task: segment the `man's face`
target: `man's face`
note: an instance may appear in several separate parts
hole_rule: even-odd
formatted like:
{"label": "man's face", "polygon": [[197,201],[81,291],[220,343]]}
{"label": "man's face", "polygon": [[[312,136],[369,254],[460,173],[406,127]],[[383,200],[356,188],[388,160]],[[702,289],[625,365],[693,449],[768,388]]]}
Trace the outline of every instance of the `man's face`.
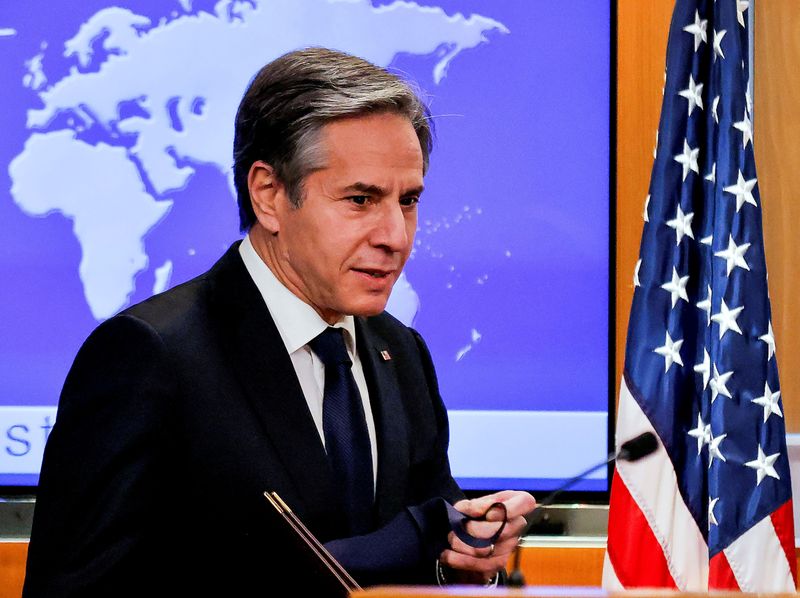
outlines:
{"label": "man's face", "polygon": [[383,311],[391,291],[411,251],[417,224],[417,203],[423,187],[423,160],[419,141],[409,120],[395,114],[386,113],[349,118],[333,122],[323,127],[319,141],[325,166],[306,177],[304,184],[304,200],[299,208],[291,208],[284,187],[277,187],[274,222],[278,233],[273,236],[269,262],[279,279],[300,298],[311,305],[330,324],[344,315],[374,315]]}

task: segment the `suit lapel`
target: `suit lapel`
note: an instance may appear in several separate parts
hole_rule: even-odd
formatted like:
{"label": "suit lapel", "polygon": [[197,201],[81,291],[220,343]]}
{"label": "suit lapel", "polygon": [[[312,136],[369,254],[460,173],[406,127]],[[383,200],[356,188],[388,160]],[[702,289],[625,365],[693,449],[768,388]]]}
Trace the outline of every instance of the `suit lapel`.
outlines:
{"label": "suit lapel", "polygon": [[215,321],[221,322],[220,333],[232,366],[245,392],[247,399],[262,425],[295,488],[295,494],[304,505],[291,505],[299,513],[312,513],[319,526],[327,527],[325,521],[331,518],[335,495],[331,469],[286,348],[255,284],[250,277],[238,253],[237,243],[222,258],[211,274],[216,277],[215,300],[217,311]]}
{"label": "suit lapel", "polygon": [[367,320],[363,318],[356,318],[358,350],[370,394],[370,401],[375,421],[378,449],[378,466],[376,490],[376,508],[379,526],[385,524],[401,509],[405,499],[403,492],[406,487],[407,475],[409,463],[409,449],[407,442],[406,420],[400,393],[395,363],[391,358],[391,347],[387,341],[371,329]]}

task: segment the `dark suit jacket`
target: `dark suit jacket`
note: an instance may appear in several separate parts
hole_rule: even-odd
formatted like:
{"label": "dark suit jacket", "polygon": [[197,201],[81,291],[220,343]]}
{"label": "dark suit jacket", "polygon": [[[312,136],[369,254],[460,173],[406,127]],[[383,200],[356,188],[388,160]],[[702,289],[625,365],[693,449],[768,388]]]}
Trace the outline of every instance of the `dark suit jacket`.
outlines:
{"label": "dark suit jacket", "polygon": [[[82,347],[64,384],[56,423],[46,447],[30,543],[25,596],[212,595],[274,595],[280,586],[309,579],[276,529],[274,517],[261,493],[275,489],[324,543],[341,537],[336,484],[285,347],[256,287],[242,263],[236,243],[208,273],[135,306],[99,326]],[[429,518],[431,510],[407,509],[439,496],[453,502],[462,496],[450,473],[446,452],[448,441],[447,420],[428,351],[419,335],[387,314],[357,320],[357,344],[367,380],[377,429],[378,463],[374,535],[331,544],[333,550],[365,582],[432,582],[435,552],[442,548],[446,530]],[[392,359],[380,358],[385,349]]]}

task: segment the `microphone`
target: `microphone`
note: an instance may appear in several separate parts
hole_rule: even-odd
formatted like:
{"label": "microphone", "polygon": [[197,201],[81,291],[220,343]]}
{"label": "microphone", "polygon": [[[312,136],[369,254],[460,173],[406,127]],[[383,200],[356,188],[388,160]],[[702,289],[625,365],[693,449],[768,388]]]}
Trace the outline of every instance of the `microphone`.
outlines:
{"label": "microphone", "polygon": [[[617,460],[632,462],[638,461],[640,459],[651,454],[657,450],[658,444],[656,437],[652,432],[646,432],[622,444],[615,458]],[[610,457],[606,463],[614,460],[614,457]]]}
{"label": "microphone", "polygon": [[[528,523],[520,534],[520,539],[524,537],[537,520],[535,516],[540,509],[553,503],[562,492],[570,488],[590,474],[614,461],[621,461],[634,462],[655,452],[659,446],[656,436],[651,432],[645,432],[623,443],[617,453],[610,453],[605,460],[591,467],[570,479],[546,496],[527,517]],[[525,586],[524,576],[520,568],[520,561],[521,553],[519,544],[514,550],[513,559],[513,568],[507,579],[506,586],[519,588]]]}

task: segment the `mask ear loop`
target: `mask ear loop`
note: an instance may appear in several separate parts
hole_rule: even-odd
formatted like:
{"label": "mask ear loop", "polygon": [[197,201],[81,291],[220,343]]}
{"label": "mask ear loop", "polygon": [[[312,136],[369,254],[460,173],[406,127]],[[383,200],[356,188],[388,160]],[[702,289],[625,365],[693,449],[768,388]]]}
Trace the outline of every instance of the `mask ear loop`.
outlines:
{"label": "mask ear loop", "polygon": [[[455,535],[463,542],[469,546],[476,549],[491,548],[497,543],[507,523],[507,510],[506,505],[500,502],[496,502],[489,507],[484,514],[478,517],[467,516],[448,505],[449,516],[451,528]],[[498,509],[502,510],[503,516],[500,526],[492,536],[488,538],[477,538],[468,533],[466,529],[466,524],[471,521],[486,521],[486,516],[494,509]]]}

